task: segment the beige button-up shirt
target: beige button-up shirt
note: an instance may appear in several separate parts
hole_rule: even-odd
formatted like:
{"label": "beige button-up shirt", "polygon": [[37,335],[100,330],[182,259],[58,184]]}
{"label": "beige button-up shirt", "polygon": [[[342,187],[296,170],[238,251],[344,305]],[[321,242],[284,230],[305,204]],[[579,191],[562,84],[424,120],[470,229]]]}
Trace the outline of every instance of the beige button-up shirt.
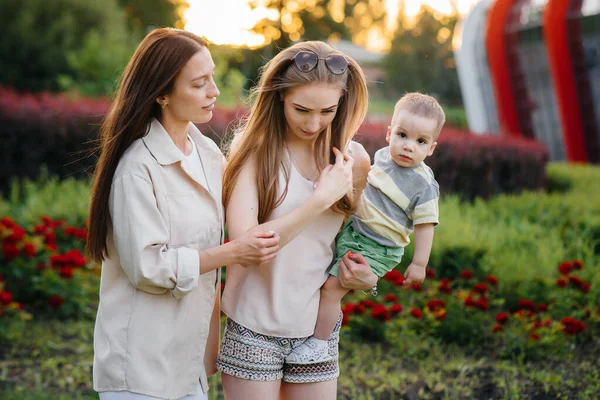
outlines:
{"label": "beige button-up shirt", "polygon": [[189,134],[196,144],[205,172],[191,170],[187,161],[160,123],[154,119],[146,136],[135,141],[122,156],[113,179],[109,203],[111,220],[108,237],[108,256],[103,262],[100,289],[100,302],[95,326],[93,378],[95,391],[129,391],[163,399],[175,399],[195,393],[199,381],[204,392],[208,390],[207,371],[212,375],[218,349],[218,295],[220,287],[218,270],[199,275],[199,249],[219,246],[223,240],[223,215],[221,192],[224,157],[214,142],[203,136],[194,125],[190,124]]}

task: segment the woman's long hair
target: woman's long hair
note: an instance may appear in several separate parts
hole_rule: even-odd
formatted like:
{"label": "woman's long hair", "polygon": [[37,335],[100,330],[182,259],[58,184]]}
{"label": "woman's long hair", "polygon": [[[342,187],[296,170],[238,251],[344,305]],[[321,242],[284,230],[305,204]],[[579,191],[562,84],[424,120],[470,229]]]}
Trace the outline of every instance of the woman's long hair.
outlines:
{"label": "woman's long hair", "polygon": [[189,32],[168,28],[162,28],[151,31],[139,45],[123,73],[110,110],[100,127],[99,146],[99,157],[95,170],[88,224],[87,254],[95,261],[101,261],[107,255],[107,237],[110,220],[109,199],[113,177],[120,159],[127,148],[136,140],[146,135],[152,118],[160,118],[161,109],[156,99],[171,92],[178,74],[190,59],[203,47],[207,47],[208,43],[200,37]]}
{"label": "woman's long hair", "polygon": [[[273,211],[285,198],[289,181],[289,172],[283,162],[284,146],[287,126],[284,114],[284,104],[280,96],[287,91],[298,86],[321,83],[338,85],[343,91],[334,120],[317,139],[315,147],[315,161],[320,170],[335,160],[332,150],[333,145],[343,151],[357,132],[367,113],[368,95],[364,73],[356,61],[345,55],[350,65],[344,74],[336,75],[329,71],[322,59],[331,54],[344,54],[319,41],[309,41],[296,44],[281,51],[263,67],[258,85],[253,89],[252,94],[255,100],[249,114],[236,131],[236,145],[231,149],[223,177],[223,203],[226,208],[242,167],[253,157],[257,161],[258,219],[259,224],[267,221]],[[309,72],[303,72],[292,66],[292,59],[296,53],[304,50],[313,51],[320,59],[316,68]],[[353,210],[353,204],[349,196],[345,196],[333,205],[331,209],[337,213],[350,214]],[[286,186],[278,198],[278,172],[283,166],[286,179]]]}

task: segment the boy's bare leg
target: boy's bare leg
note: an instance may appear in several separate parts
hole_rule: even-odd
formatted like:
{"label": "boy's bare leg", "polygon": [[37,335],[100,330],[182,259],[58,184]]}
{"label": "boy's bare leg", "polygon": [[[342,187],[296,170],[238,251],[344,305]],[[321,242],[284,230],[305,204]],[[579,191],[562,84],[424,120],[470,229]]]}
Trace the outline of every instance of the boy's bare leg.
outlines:
{"label": "boy's bare leg", "polygon": [[338,278],[330,275],[326,282],[321,289],[319,311],[314,333],[313,337],[320,340],[327,340],[331,334],[339,318],[341,306],[341,301],[348,292],[349,290],[342,287]]}

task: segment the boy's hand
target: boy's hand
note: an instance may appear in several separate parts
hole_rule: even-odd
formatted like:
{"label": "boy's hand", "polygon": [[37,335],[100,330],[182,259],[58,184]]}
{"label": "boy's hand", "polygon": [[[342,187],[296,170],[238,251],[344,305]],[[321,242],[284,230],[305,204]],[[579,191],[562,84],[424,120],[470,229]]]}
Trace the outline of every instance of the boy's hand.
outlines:
{"label": "boy's hand", "polygon": [[426,276],[426,268],[413,263],[411,263],[406,270],[404,275],[405,279],[403,285],[407,286],[414,283],[422,283]]}

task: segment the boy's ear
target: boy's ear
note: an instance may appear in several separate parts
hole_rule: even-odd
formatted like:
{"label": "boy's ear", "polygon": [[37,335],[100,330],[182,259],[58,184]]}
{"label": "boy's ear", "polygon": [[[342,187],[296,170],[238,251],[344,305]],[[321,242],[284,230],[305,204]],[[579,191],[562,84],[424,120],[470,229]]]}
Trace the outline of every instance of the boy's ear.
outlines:
{"label": "boy's ear", "polygon": [[391,132],[391,126],[388,126],[386,136],[386,141],[389,145],[390,142]]}
{"label": "boy's ear", "polygon": [[429,151],[428,156],[431,156],[434,152],[435,149],[437,145],[437,142],[433,142],[431,146]]}

